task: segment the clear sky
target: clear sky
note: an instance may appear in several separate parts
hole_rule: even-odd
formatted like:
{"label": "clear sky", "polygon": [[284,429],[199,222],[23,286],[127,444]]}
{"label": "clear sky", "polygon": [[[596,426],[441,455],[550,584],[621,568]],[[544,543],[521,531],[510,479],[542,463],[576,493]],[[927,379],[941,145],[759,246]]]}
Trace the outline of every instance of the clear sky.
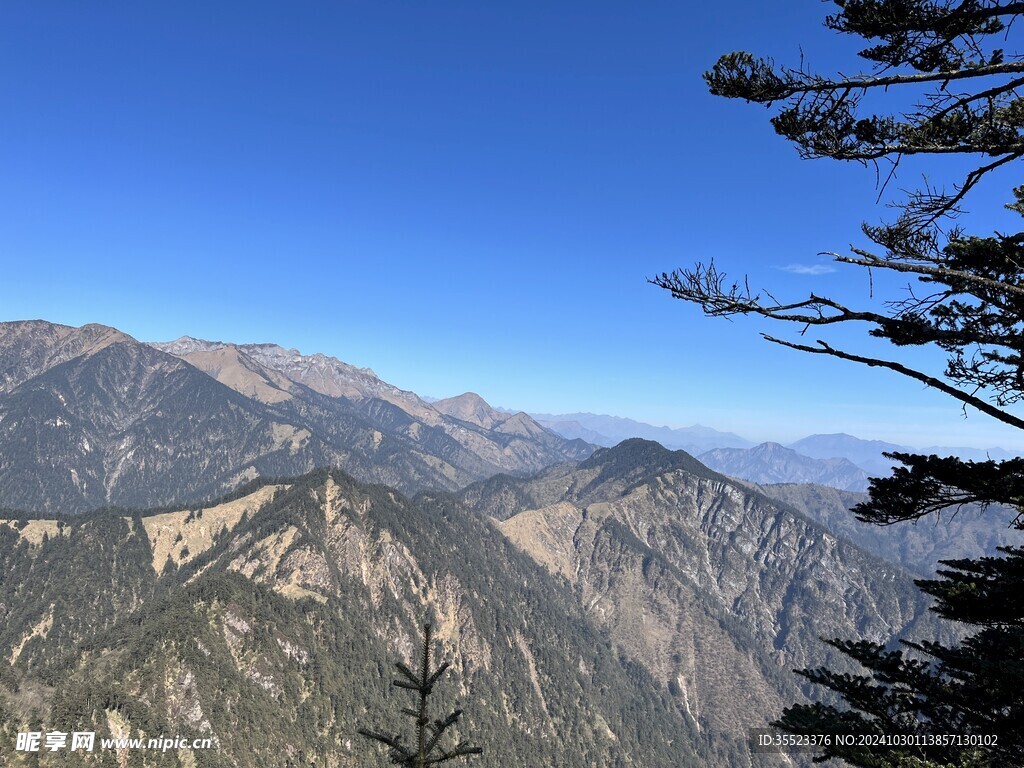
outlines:
{"label": "clear sky", "polygon": [[[48,2],[9,0],[0,6],[0,318],[111,324],[145,341],[186,335],[239,342],[272,341],[369,367],[397,386],[438,397],[474,390],[496,405],[546,412],[593,411],[675,426],[699,423],[758,439],[792,440],[811,433],[843,431],[902,443],[1022,447],[1020,436],[894,375],[775,347],[760,340],[761,323],[710,319],[645,282],[647,277],[708,258],[784,298],[831,292],[857,303],[869,302],[867,276],[852,268],[832,272],[818,251],[843,249],[858,239],[859,222],[882,218],[871,169],[803,160],[771,131],[764,108],[708,96],[700,75],[722,53],[743,48],[795,63],[801,49],[820,69],[854,71],[853,44],[820,27],[828,7],[817,0],[772,3],[408,1],[212,2]],[[1009,177],[1000,177],[977,191],[974,206],[994,211],[1009,199]],[[915,186],[921,169],[909,167],[897,184]],[[997,212],[984,226],[1017,225]]]}

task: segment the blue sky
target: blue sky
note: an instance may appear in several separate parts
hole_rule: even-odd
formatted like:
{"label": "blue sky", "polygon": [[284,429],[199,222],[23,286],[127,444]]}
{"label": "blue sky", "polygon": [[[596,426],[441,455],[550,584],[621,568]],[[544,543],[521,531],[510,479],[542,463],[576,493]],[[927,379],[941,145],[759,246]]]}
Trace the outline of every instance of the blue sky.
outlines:
{"label": "blue sky", "polygon": [[[743,48],[795,63],[801,49],[819,68],[853,70],[854,41],[839,39],[819,26],[827,7],[815,0],[785,3],[433,2],[13,2],[0,6],[0,301],[3,319],[40,318],[70,324],[105,322],[146,341],[188,335],[241,342],[272,341],[369,367],[396,385],[435,397],[474,390],[496,405],[548,412],[593,411],[679,426],[697,422],[759,439],[791,440],[815,432],[842,431],[904,443],[1020,447],[1024,439],[975,412],[965,420],[955,402],[893,375],[781,349],[759,340],[760,323],[709,319],[646,283],[647,277],[714,256],[721,267],[793,299],[813,291],[869,303],[867,277],[856,270],[829,271],[818,251],[843,249],[857,240],[860,221],[881,219],[873,170],[803,160],[771,131],[765,109],[708,96],[699,75],[722,53]],[[1008,198],[1009,176],[978,190],[979,228],[1015,226],[998,208]],[[897,184],[915,185],[921,169],[908,167]]]}

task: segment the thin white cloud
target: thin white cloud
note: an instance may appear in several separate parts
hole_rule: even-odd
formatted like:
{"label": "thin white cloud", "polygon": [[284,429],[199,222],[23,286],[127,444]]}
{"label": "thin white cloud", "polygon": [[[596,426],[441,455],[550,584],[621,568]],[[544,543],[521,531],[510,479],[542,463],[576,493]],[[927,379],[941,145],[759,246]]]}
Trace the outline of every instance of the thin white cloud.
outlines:
{"label": "thin white cloud", "polygon": [[823,264],[803,264],[793,263],[786,266],[777,268],[790,273],[801,275],[821,275],[835,272],[836,268],[832,266]]}

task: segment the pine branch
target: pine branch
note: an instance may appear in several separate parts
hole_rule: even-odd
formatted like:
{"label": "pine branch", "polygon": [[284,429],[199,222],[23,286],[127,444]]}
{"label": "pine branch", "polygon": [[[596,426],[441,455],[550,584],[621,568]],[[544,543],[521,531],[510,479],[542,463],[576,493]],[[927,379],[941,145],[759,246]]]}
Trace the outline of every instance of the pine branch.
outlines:
{"label": "pine branch", "polygon": [[862,249],[852,248],[850,250],[861,258],[845,256],[832,252],[824,252],[834,257],[835,261],[843,263],[871,268],[876,268],[921,275],[929,275],[942,280],[947,280],[952,278],[990,288],[997,292],[1004,292],[1024,297],[1024,286],[996,280],[974,273],[942,267],[937,267],[883,258]]}
{"label": "pine branch", "polygon": [[[837,91],[856,90],[939,82],[944,84],[955,81],[1000,75],[1024,73],[1024,61],[1016,61],[949,71],[929,72],[917,74],[898,74],[882,76],[861,74],[837,80],[833,80],[783,69],[786,79],[775,75],[775,82],[768,81],[766,76],[772,65],[769,60],[759,60],[745,52],[724,55],[705,76],[712,94],[729,98],[740,98],[759,103],[769,103],[786,99],[796,95]],[[758,85],[773,86],[747,92],[736,89],[735,84],[742,81],[741,76],[752,72],[759,76]]]}
{"label": "pine branch", "polygon": [[419,701],[417,708],[405,707],[400,709],[400,713],[415,719],[415,748],[407,747],[398,736],[365,729],[357,730],[360,735],[383,744],[391,749],[390,758],[392,763],[417,768],[475,754],[482,754],[482,748],[468,746],[467,742],[462,742],[452,750],[442,750],[435,755],[441,738],[448,729],[457,723],[462,713],[458,708],[446,718],[431,723],[427,715],[427,702],[435,684],[449,668],[451,662],[444,662],[436,670],[431,670],[431,624],[423,626],[424,634],[419,673],[415,673],[403,662],[396,662],[396,667],[404,679],[396,679],[391,683],[396,687],[417,692]]}

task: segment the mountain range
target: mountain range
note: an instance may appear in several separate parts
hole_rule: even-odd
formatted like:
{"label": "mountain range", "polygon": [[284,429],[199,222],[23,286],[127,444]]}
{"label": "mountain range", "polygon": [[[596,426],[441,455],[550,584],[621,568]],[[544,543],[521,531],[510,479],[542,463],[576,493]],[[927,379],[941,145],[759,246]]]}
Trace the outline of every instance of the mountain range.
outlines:
{"label": "mountain range", "polygon": [[699,425],[683,428],[660,427],[625,418],[587,413],[531,414],[539,423],[566,438],[581,439],[595,445],[609,447],[629,438],[642,438],[656,441],[669,448],[685,450],[726,474],[759,483],[811,483],[847,490],[862,491],[867,489],[869,476],[888,476],[895,462],[882,454],[893,452],[933,454],[958,457],[970,461],[1001,460],[1016,457],[1017,453],[999,448],[984,449],[943,446],[913,447],[877,440],[867,440],[843,433],[811,435],[786,445],[771,441],[757,444],[738,435]]}
{"label": "mountain range", "polygon": [[[180,503],[222,494],[253,478],[300,474],[324,466],[340,466],[363,480],[385,483],[408,493],[427,488],[453,490],[501,471],[522,473],[589,455],[593,448],[580,440],[567,440],[545,429],[524,414],[505,414],[486,425],[452,416],[362,370],[323,355],[306,356],[271,344],[237,345],[186,338],[163,344],[144,344],[115,329],[97,325],[75,328],[39,321],[0,323],[0,496],[7,507],[68,513],[108,506],[146,507]],[[452,413],[461,413],[457,403],[449,402]]]}
{"label": "mountain range", "polygon": [[752,481],[760,484],[781,483],[812,483],[847,490],[862,491],[867,489],[868,477],[865,471],[845,458],[814,459],[778,444],[769,442],[748,449],[720,448],[701,454],[698,459],[709,467],[724,474]]}
{"label": "mountain range", "polygon": [[657,442],[670,449],[681,449],[695,455],[719,447],[744,448],[754,446],[752,442],[732,433],[722,432],[701,425],[679,428],[660,427],[626,418],[588,413],[552,414],[536,414],[531,414],[540,424],[565,437],[578,438],[599,446],[609,447],[629,438],[640,438]]}
{"label": "mountain range", "polygon": [[823,664],[853,672],[819,637],[849,637],[883,642],[950,637],[912,582],[942,555],[992,551],[1000,515],[965,516],[946,536],[919,529],[898,539],[856,527],[846,510],[860,496],[807,484],[757,486],[707,467],[717,457],[730,473],[753,472],[750,456],[793,473],[828,466],[832,483],[859,478],[847,463],[803,457],[777,444],[713,449],[700,458],[636,437],[602,449],[559,435],[528,414],[495,409],[474,393],[429,402],[342,361],[267,344],[234,344],[189,338],[148,345],[104,325],[74,328],[35,321],[0,324],[0,508],[0,537],[0,753],[12,768],[95,765],[87,755],[10,753],[16,733],[32,729],[95,730],[101,737],[209,736],[216,750],[120,751],[97,764],[129,768],[254,768],[258,766],[381,766],[387,759],[358,737],[359,727],[399,728],[395,714],[406,702],[389,685],[392,660],[411,661],[425,620],[435,626],[436,652],[452,664],[445,695],[466,713],[457,733],[485,746],[478,766],[804,766],[807,757],[750,753],[746,735],[807,694],[792,669]]}
{"label": "mountain range", "polygon": [[[118,759],[169,767],[286,765],[367,766],[385,763],[355,732],[360,725],[393,725],[402,699],[388,688],[390,660],[414,655],[419,623],[433,622],[438,653],[453,664],[445,694],[466,712],[460,730],[486,749],[476,766],[779,766],[799,764],[794,757],[748,753],[745,734],[801,695],[791,667],[835,661],[817,637],[855,634],[885,641],[897,633],[932,633],[932,619],[906,571],[855,548],[795,511],[654,443],[636,440],[526,477],[498,475],[452,494],[425,491],[411,498],[381,485],[366,485],[337,470],[250,484],[229,496],[200,506],[137,512],[107,510],[71,516],[24,515],[0,521],[0,653],[10,662],[0,666],[0,744],[35,721],[53,729],[93,729],[102,736],[147,738],[159,733],[215,738],[218,750],[152,755],[123,751]],[[11,757],[11,768],[90,765],[82,757],[68,753]]]}

